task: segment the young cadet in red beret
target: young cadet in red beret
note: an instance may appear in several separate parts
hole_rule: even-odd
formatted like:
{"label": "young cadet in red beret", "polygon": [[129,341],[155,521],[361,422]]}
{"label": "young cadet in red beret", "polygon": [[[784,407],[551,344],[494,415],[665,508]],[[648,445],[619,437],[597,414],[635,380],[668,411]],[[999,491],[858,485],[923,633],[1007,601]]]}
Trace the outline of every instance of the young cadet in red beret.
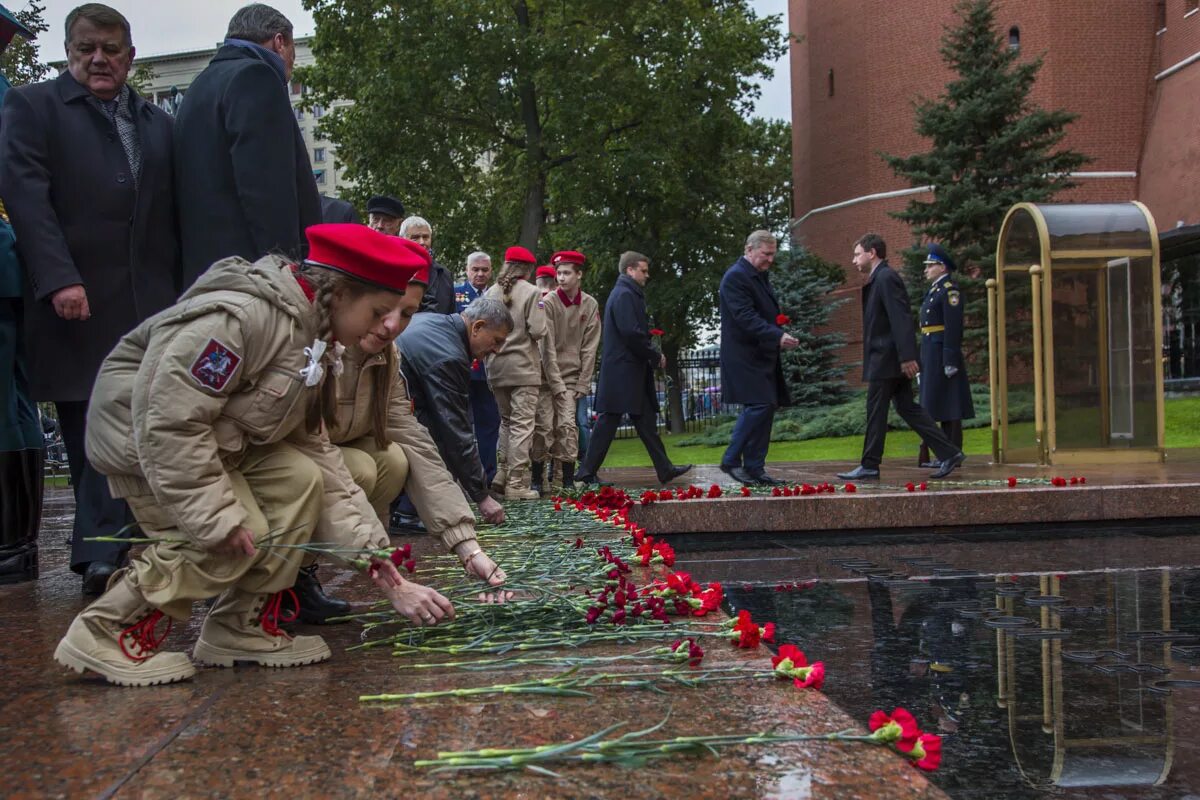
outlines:
{"label": "young cadet in red beret", "polygon": [[538,499],[539,495],[531,489],[531,464],[530,451],[539,390],[542,380],[542,352],[538,345],[546,335],[546,321],[541,293],[527,281],[537,265],[534,255],[524,247],[514,246],[506,251],[502,270],[496,282],[483,296],[501,300],[513,316],[514,326],[503,347],[485,361],[488,379],[501,413],[498,471],[492,486],[508,500]]}
{"label": "young cadet in red beret", "polygon": [[535,283],[543,298],[542,304],[546,317],[547,333],[538,344],[542,362],[542,381],[539,389],[530,454],[532,462],[531,475],[531,490],[542,495],[545,465],[554,437],[553,425],[554,421],[553,406],[556,397],[566,397],[566,387],[561,378],[556,361],[557,349],[552,335],[557,323],[555,316],[558,310],[551,304],[546,302],[547,295],[555,289],[557,272],[552,265],[538,266],[535,275]]}
{"label": "young cadet in red beret", "polygon": [[[416,310],[428,275],[429,257],[424,249],[358,225],[316,225],[308,229],[309,259],[299,266],[270,255],[251,264],[234,257],[212,265],[176,304],[127,334],[101,366],[90,405],[87,444],[88,458],[108,479],[114,495],[126,499],[144,534],[157,539],[113,577],[105,594],[77,616],[55,651],[55,660],[79,672],[90,669],[115,684],[142,686],[183,680],[195,674],[193,663],[184,653],[157,652],[173,620],[187,621],[194,601],[215,597],[192,654],[197,662],[228,667],[241,660],[277,668],[327,660],[331,651],[319,636],[288,636],[278,625],[290,618],[286,600],[304,552],[261,545],[306,543],[320,524],[338,544],[353,548],[387,548],[388,535],[353,483],[339,454],[322,431],[337,411],[330,373],[337,371],[337,342],[357,342],[368,337],[395,338],[402,317]],[[403,580],[389,560],[377,561],[370,573],[398,611],[419,625],[454,617],[450,602],[434,590]]]}

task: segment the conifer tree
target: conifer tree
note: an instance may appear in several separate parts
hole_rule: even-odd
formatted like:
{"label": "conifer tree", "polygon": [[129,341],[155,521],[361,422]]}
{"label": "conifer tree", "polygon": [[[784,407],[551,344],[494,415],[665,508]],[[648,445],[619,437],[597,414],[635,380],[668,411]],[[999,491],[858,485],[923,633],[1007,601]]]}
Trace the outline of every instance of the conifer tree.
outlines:
{"label": "conifer tree", "polygon": [[[49,70],[48,66],[39,60],[37,46],[17,33],[0,57],[0,74],[4,75],[14,87],[34,83],[43,79]],[[49,29],[44,19],[45,4],[31,0],[25,8],[15,12],[11,15],[35,34],[41,34]]]}
{"label": "conifer tree", "polygon": [[784,328],[801,342],[797,348],[782,354],[783,373],[795,407],[811,407],[834,404],[842,399],[846,391],[844,369],[835,363],[836,352],[844,345],[844,336],[824,330],[833,311],[844,301],[831,299],[830,293],[844,283],[845,275],[840,266],[824,260],[807,250],[780,251],[776,265],[771,271],[771,281],[781,309],[791,320]]}
{"label": "conifer tree", "polygon": [[956,278],[966,295],[964,344],[965,357],[987,353],[987,300],[984,280],[994,276],[995,254],[1000,226],[1008,209],[1017,202],[1048,202],[1059,192],[1075,185],[1068,176],[1089,160],[1086,156],[1060,146],[1068,126],[1078,115],[1062,110],[1043,110],[1035,105],[1030,96],[1043,60],[1039,57],[1027,59],[1009,45],[996,24],[995,0],[961,0],[956,7],[957,26],[944,31],[939,53],[955,75],[937,100],[919,99],[915,104],[917,132],[932,143],[929,151],[908,156],[882,155],[889,167],[916,186],[933,185],[932,199],[914,199],[895,217],[909,223],[918,241],[904,254],[906,283],[917,305],[927,289],[921,271],[924,239],[941,242],[960,266]]}

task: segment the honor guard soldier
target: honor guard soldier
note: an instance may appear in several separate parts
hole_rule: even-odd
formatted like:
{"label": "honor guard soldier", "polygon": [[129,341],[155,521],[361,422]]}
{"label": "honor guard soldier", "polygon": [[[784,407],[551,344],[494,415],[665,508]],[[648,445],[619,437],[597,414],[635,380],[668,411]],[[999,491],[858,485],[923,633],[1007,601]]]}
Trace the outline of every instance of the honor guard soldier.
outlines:
{"label": "honor guard soldier", "polygon": [[[963,438],[962,420],[975,417],[967,373],[961,351],[964,300],[961,290],[951,276],[957,266],[941,245],[934,243],[928,246],[928,253],[924,263],[924,275],[931,285],[923,301],[919,316],[921,336],[920,358],[921,364],[919,401],[956,447],[961,451]],[[936,468],[940,464],[930,461],[928,449],[922,444],[919,466]]]}

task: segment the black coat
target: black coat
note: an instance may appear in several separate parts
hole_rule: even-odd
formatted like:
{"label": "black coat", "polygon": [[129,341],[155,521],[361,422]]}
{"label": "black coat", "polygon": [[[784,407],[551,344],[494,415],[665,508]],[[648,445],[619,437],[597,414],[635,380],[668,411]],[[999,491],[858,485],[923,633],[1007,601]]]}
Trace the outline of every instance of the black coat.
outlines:
{"label": "black coat", "polygon": [[643,288],[627,275],[621,274],[605,305],[602,330],[603,336],[599,378],[593,408],[600,413],[646,414],[659,411],[653,376],[662,356],[652,345],[647,318]]}
{"label": "black coat", "polygon": [[884,260],[875,269],[862,289],[863,345],[863,381],[898,379],[902,377],[901,363],[919,360],[915,343],[913,320],[904,283],[898,274]]}
{"label": "black coat", "polygon": [[320,195],[322,214],[322,223],[352,223],[361,224],[361,219],[355,207],[347,201],[337,198]]}
{"label": "black coat", "polygon": [[431,266],[429,282],[419,307],[419,312],[431,312],[441,314],[453,314],[456,310],[456,294],[452,276],[448,270],[438,262],[434,261]]}
{"label": "black coat", "polygon": [[[920,403],[935,421],[971,419],[975,416],[967,373],[961,351],[963,327],[963,297],[959,288],[949,276],[932,284],[924,299],[920,313],[921,335],[920,360]],[[959,371],[949,378],[945,374],[945,367],[954,367]]]}
{"label": "black coat", "polygon": [[783,375],[780,354],[780,341],[784,331],[775,323],[780,309],[766,272],[760,272],[744,258],[740,258],[726,272],[720,284],[719,301],[721,320],[720,358],[722,398],[725,403],[788,405],[790,397]]}
{"label": "black coat", "polygon": [[419,420],[429,431],[449,471],[462,486],[473,501],[478,502],[488,495],[487,480],[481,463],[469,405],[471,357],[465,323],[460,315],[418,314],[413,317],[407,328],[398,339],[402,371]]}
{"label": "black coat", "polygon": [[271,252],[295,259],[302,257],[305,247],[304,229],[322,221],[321,205],[307,149],[296,122],[286,86],[277,72],[254,51],[226,44],[189,86],[177,116],[175,126],[175,160],[185,287],[216,261],[236,254],[251,262]]}
{"label": "black coat", "polygon": [[[173,303],[179,291],[179,250],[171,157],[172,121],[167,113],[133,93],[131,101],[141,146],[141,173],[136,185],[114,124],[87,89],[65,72],[56,79],[10,90],[5,97],[0,136],[0,193],[10,216],[27,278],[25,307],[32,397],[37,400],[87,401],[100,364],[120,339],[142,321]],[[92,317],[85,322],[60,319],[50,303],[56,290],[75,284],[84,284]]]}

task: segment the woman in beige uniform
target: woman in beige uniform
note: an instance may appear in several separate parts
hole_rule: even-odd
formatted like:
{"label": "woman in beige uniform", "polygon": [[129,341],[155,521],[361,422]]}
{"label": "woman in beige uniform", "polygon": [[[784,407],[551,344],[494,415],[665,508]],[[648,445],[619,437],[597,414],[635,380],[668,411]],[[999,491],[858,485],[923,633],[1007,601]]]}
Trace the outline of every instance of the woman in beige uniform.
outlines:
{"label": "woman in beige uniform", "polygon": [[[308,229],[309,259],[299,268],[271,255],[251,264],[234,257],[213,265],[177,303],[126,335],[102,365],[89,406],[87,449],[91,463],[108,477],[114,496],[125,498],[146,536],[158,538],[112,578],[104,595],[78,615],[55,650],[55,660],[79,672],[90,670],[119,685],[149,685],[191,678],[196,669],[184,653],[156,652],[167,635],[159,630],[162,619],[187,621],[193,601],[217,597],[201,628],[193,655],[196,661],[226,667],[243,660],[277,668],[324,661],[331,653],[320,636],[290,636],[280,629],[285,592],[294,582],[303,551],[262,545],[307,543],[318,523],[347,549],[386,549],[389,537],[377,518],[362,513],[363,501],[338,452],[321,430],[337,413],[326,374],[336,368],[334,343],[396,336],[402,314],[412,312],[420,301],[430,262],[423,248],[357,225],[318,225]],[[454,616],[450,602],[433,590],[404,580],[388,560],[376,560],[371,575],[398,611],[420,625]],[[341,495],[322,490],[332,480],[342,488]]]}
{"label": "woman in beige uniform", "polygon": [[489,288],[484,296],[501,300],[512,314],[514,326],[501,350],[487,360],[486,367],[489,384],[495,395],[501,416],[499,467],[493,486],[501,486],[506,500],[538,499],[539,495],[530,488],[530,451],[539,390],[542,380],[542,354],[538,348],[547,331],[541,292],[527,281],[537,262],[532,253],[524,247],[511,247],[506,251],[503,268],[496,284]]}

